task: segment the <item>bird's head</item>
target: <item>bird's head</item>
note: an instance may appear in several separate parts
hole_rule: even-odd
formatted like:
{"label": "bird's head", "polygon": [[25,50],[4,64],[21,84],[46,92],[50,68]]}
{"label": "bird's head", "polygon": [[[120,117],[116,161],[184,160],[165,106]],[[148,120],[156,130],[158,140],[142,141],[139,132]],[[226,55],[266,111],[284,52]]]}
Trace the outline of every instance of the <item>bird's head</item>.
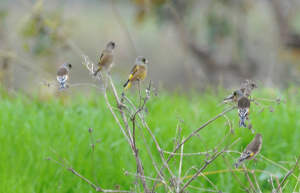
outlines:
{"label": "bird's head", "polygon": [[248,83],[251,90],[253,90],[253,89],[258,87],[254,82],[250,82]]}
{"label": "bird's head", "polygon": [[235,90],[233,94],[234,96],[235,97],[238,99],[239,99],[244,96],[244,95],[241,90],[236,90],[236,92]]}
{"label": "bird's head", "polygon": [[108,43],[106,47],[106,49],[115,49],[117,47],[117,43],[116,45],[115,43],[111,41],[111,42]]}
{"label": "bird's head", "polygon": [[258,133],[258,134],[255,135],[255,139],[261,139],[262,137],[262,135]]}
{"label": "bird's head", "polygon": [[68,63],[70,62],[65,62],[63,66],[64,67],[68,69],[68,70],[73,69],[72,64]]}
{"label": "bird's head", "polygon": [[135,63],[138,65],[147,65],[148,61],[145,57],[141,56],[137,58]]}

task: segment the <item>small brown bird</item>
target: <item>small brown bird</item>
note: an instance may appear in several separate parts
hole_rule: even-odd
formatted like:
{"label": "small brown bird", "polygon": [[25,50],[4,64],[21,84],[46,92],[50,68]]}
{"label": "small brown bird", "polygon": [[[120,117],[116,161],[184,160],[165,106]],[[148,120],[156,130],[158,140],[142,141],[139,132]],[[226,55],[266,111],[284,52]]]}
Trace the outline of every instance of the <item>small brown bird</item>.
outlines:
{"label": "small brown bird", "polygon": [[239,90],[237,90],[233,93],[234,97],[235,98],[236,98],[238,102],[237,109],[238,107],[238,112],[240,119],[239,123],[239,127],[246,127],[246,123],[245,122],[248,117],[250,106],[250,100]]}
{"label": "small brown bird", "polygon": [[60,85],[59,89],[58,90],[58,91],[67,89],[68,88],[69,74],[69,70],[72,69],[72,65],[68,62],[65,62],[59,69],[57,72],[57,79]]}
{"label": "small brown bird", "polygon": [[247,82],[243,90],[240,91],[244,92],[242,93],[248,97],[251,95],[252,91],[253,90],[258,87],[256,84],[249,79],[246,80]]}
{"label": "small brown bird", "polygon": [[237,169],[243,161],[247,160],[251,160],[255,158],[259,153],[262,147],[262,135],[260,134],[256,134],[254,138],[248,145],[244,151],[241,155],[241,156],[238,160],[233,166],[235,166]]}
{"label": "small brown bird", "polygon": [[104,67],[109,70],[113,62],[113,58],[115,46],[116,47],[118,46],[113,42],[109,42],[106,47],[106,48],[102,53],[99,60],[98,65],[98,67],[96,71],[93,75],[96,76],[98,72],[102,70],[103,66]]}
{"label": "small brown bird", "polygon": [[145,79],[147,74],[147,66],[148,60],[146,59],[142,56],[141,56],[136,59],[135,64],[133,68],[130,73],[129,77],[127,81],[124,85],[124,90],[123,95],[125,94],[126,90],[130,88],[133,85],[131,84],[135,84],[139,81],[141,81]]}

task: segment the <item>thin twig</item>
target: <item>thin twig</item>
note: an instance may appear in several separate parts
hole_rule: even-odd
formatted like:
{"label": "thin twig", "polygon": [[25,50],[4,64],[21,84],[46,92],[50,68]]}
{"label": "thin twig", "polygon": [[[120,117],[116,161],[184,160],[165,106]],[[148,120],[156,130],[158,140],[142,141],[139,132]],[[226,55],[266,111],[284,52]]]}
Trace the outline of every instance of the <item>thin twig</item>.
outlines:
{"label": "thin twig", "polygon": [[[260,154],[259,154],[261,157],[268,161],[281,168],[288,172],[289,170],[278,164],[268,159]],[[295,175],[293,173],[290,175],[293,175],[299,182],[300,180],[300,178],[299,178]]]}
{"label": "thin twig", "polygon": [[250,186],[255,193],[257,192],[250,177],[249,176],[244,164],[242,164],[242,167],[243,169],[248,182],[249,182]]}
{"label": "thin twig", "polygon": [[222,154],[223,159],[229,170],[233,175],[234,177],[237,181],[244,189],[244,191],[248,192],[249,193],[251,192],[246,187],[239,179],[235,174],[233,170],[232,171],[230,164],[229,166],[228,159],[227,161],[223,155]]}
{"label": "thin twig", "polygon": [[255,172],[253,171],[249,172],[252,174],[256,185],[258,189],[259,193],[263,193],[262,192],[258,183],[257,179],[255,175]]}
{"label": "thin twig", "polygon": [[[180,162],[179,165],[178,180],[177,188],[176,192],[179,192],[180,188],[181,178],[182,165],[183,155],[183,151],[184,145],[182,145],[181,148]],[[183,139],[184,141],[184,138]]]}
{"label": "thin twig", "polygon": [[[137,123],[136,123],[139,129],[145,145],[151,160],[154,167],[156,171],[160,176],[161,180],[158,181],[161,181],[164,185],[164,187],[167,186],[166,179],[165,181],[164,177],[160,174],[155,162],[154,161],[153,157],[149,148],[147,144],[146,140],[139,124]],[[168,185],[169,190],[171,190],[171,189]],[[167,192],[167,190],[165,187],[165,191]],[[157,178],[156,180],[158,180]]]}
{"label": "thin twig", "polygon": [[[221,192],[217,187],[217,186],[210,181],[205,175],[204,176],[202,172],[200,173],[201,175],[202,176],[215,188],[217,192],[221,193]],[[189,185],[189,187],[190,187],[190,186]]]}
{"label": "thin twig", "polygon": [[213,162],[216,158],[227,150],[240,140],[242,138],[239,138],[230,145],[224,148],[223,150],[216,154],[212,156],[212,158],[210,160],[206,161],[205,162],[204,166],[196,172],[192,178],[186,183],[180,191],[180,192],[184,192],[183,191],[195,178],[196,180],[196,178],[208,165]]}
{"label": "thin twig", "polygon": [[269,184],[270,183],[272,189],[272,193],[275,189],[275,187],[273,181],[273,175],[271,175],[270,179],[268,179]]}
{"label": "thin twig", "polygon": [[95,181],[98,187],[99,187],[99,185],[95,174],[94,167],[94,159],[95,145],[92,135],[92,130],[93,129],[89,128],[90,137],[92,142],[91,146],[92,148],[92,163],[91,170]]}
{"label": "thin twig", "polygon": [[[162,150],[159,145],[156,139],[151,130],[148,126],[144,119],[144,117],[139,113],[142,108],[136,109],[136,108],[129,99],[125,96],[123,96],[122,99],[124,99],[131,104],[132,107],[134,108],[135,112],[133,116],[133,117],[137,115],[139,116],[141,120],[143,125],[147,130],[155,144],[161,158],[164,163],[165,167],[167,168],[173,179],[175,179],[175,175],[173,174],[171,169],[169,167],[164,157]],[[150,91],[150,87],[152,83],[152,81],[151,80],[147,89],[148,93]],[[149,100],[149,94],[148,97],[145,98],[144,103],[142,106]],[[153,192],[157,181],[155,181],[152,192]],[[157,178],[158,178],[162,172],[159,172],[160,174],[158,174]]]}
{"label": "thin twig", "polygon": [[[193,136],[198,132],[208,125],[209,124],[218,118],[222,116],[228,112],[229,112],[236,108],[234,107],[233,107],[229,109],[223,112],[222,112],[218,115],[207,122],[201,126],[196,130],[192,133],[183,141],[174,149],[172,153],[175,153],[181,146],[182,145],[186,142]],[[162,167],[160,171],[161,172],[163,171],[165,167],[168,167],[167,164],[171,159],[174,155],[171,154],[166,161]],[[156,186],[156,183],[155,183],[152,189],[153,192]]]}
{"label": "thin twig", "polygon": [[274,193],[278,192],[278,191],[285,181],[293,172],[298,164],[300,157],[300,156],[299,156],[295,164],[292,169],[290,169],[286,175],[284,177],[280,184],[274,192]]}
{"label": "thin twig", "polygon": [[59,159],[62,163],[59,165],[61,165],[66,168],[66,169],[82,179],[92,186],[96,191],[101,191],[103,190],[99,187],[98,187],[88,180],[81,175],[73,169],[73,167],[68,164],[65,160],[61,158],[57,152],[52,148],[50,147],[51,150],[57,155]]}
{"label": "thin twig", "polygon": [[135,138],[134,140],[130,133],[128,123],[125,115],[123,111],[122,112],[123,104],[121,104],[121,103],[116,90],[112,79],[111,78],[110,74],[107,75],[113,90],[114,95],[117,103],[120,110],[121,115],[124,123],[127,130],[127,134],[128,134],[131,140],[130,140],[131,142],[129,143],[131,147],[136,160],[138,171],[136,171],[140,174],[139,176],[143,185],[144,190],[145,192],[149,192],[148,186],[144,176],[145,176],[143,171],[143,167],[138,153],[138,149],[135,146]]}

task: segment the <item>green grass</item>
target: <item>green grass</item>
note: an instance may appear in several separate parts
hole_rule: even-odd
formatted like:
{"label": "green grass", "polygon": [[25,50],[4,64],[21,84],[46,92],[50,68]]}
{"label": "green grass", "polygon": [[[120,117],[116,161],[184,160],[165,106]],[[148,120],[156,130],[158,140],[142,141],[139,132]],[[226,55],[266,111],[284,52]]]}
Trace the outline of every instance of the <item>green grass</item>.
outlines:
{"label": "green grass", "polygon": [[[114,120],[100,92],[94,92],[89,95],[78,92],[71,97],[64,93],[62,97],[54,97],[47,100],[40,100],[38,96],[31,98],[19,93],[10,97],[2,88],[0,99],[0,192],[56,192],[61,174],[61,167],[43,158],[50,157],[57,160],[56,155],[50,150],[51,146],[61,157],[66,158],[76,171],[95,183],[91,171],[91,164],[92,148],[88,128],[94,128],[92,133],[94,140],[101,139],[100,143],[96,144],[94,166],[99,184],[102,188],[113,189],[119,184],[121,190],[129,190],[134,187],[135,176],[124,176],[125,170],[135,174],[136,168],[135,159],[117,124]],[[222,111],[223,107],[215,107],[229,92],[221,91],[216,92],[209,91],[200,93],[193,92],[186,96],[173,93],[161,93],[159,98],[152,97],[147,106],[149,113],[146,120],[161,147],[167,151],[172,151],[177,124],[183,128],[181,136],[186,137],[195,129]],[[287,91],[283,93],[277,91],[265,89],[261,97],[273,99],[288,96],[293,92],[295,97],[288,100],[287,105],[278,105],[267,102],[261,102],[266,105],[272,104],[275,109],[275,113],[270,113],[267,109],[251,120],[254,129],[263,135],[263,142],[262,155],[276,162],[283,161],[293,162],[300,153],[299,113],[300,109],[295,101],[300,101],[296,91]],[[229,129],[225,124],[226,119],[221,117],[201,131],[200,135],[206,142],[210,150],[216,146]],[[62,180],[60,192],[94,192],[90,185],[66,170],[63,170]],[[236,181],[231,173],[212,174],[207,176],[222,192],[240,192],[240,186]],[[138,131],[137,136],[137,145],[142,160],[146,175],[156,177],[155,171],[144,145],[142,138]],[[285,171],[267,161],[263,160],[255,165],[252,161],[246,163],[247,168],[267,171],[275,174],[281,178],[285,175]],[[235,135],[230,142],[240,137],[240,141],[230,149],[239,151],[252,140],[254,136],[248,129],[236,128]],[[202,141],[197,137],[192,137],[184,146],[184,152],[188,153],[205,151],[205,147]],[[187,156],[183,158],[183,175],[191,166],[199,166],[203,160],[203,156]],[[149,147],[159,168],[163,166],[154,144],[145,128],[142,129],[148,143]],[[204,172],[209,172],[228,169],[220,155]],[[268,174],[255,173],[263,192],[270,191],[270,186],[267,181]],[[214,189],[203,177],[199,177],[198,182],[194,182],[190,185],[203,188]],[[170,163],[170,167],[177,176],[178,173],[179,158],[177,155]],[[292,176],[284,192],[292,192],[296,182]],[[226,115],[231,120],[238,121],[236,109]],[[225,156],[232,165],[238,155],[233,153]],[[252,104],[253,116],[261,109]],[[236,172],[242,182],[248,186],[244,176]],[[114,97],[109,93],[109,99],[112,105],[115,106]],[[188,126],[178,120],[176,113],[190,126]],[[136,91],[127,95],[134,100]],[[199,192],[190,187],[189,192]],[[163,188],[159,187],[156,192],[162,192]],[[153,181],[148,180],[148,184],[152,185]],[[288,168],[289,164],[281,164]],[[225,146],[224,143],[219,149]],[[189,174],[194,174],[194,170]]]}

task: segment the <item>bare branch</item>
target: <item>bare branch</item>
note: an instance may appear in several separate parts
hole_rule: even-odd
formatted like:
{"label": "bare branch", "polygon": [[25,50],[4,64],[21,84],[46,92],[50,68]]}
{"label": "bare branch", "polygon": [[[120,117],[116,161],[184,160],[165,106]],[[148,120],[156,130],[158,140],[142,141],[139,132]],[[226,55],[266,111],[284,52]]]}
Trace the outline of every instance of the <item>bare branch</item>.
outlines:
{"label": "bare branch", "polygon": [[250,177],[249,176],[244,164],[242,164],[242,167],[243,169],[248,182],[249,182],[250,186],[254,192],[257,192]]}
{"label": "bare branch", "polygon": [[233,175],[237,181],[244,189],[244,191],[248,192],[249,193],[251,192],[247,189],[249,188],[246,188],[244,184],[240,181],[231,168],[231,167],[228,162],[222,154],[223,159],[229,170]]}
{"label": "bare branch", "polygon": [[252,174],[256,185],[259,192],[260,193],[262,192],[258,183],[257,179],[255,175],[255,172],[253,171],[249,172]]}
{"label": "bare branch", "polygon": [[[222,116],[228,112],[229,112],[236,108],[234,107],[231,108],[221,113],[207,122],[201,126],[196,130],[192,133],[174,149],[172,153],[175,153],[181,146],[182,145],[186,142],[193,136],[198,132],[208,125],[209,124],[218,118]],[[166,161],[166,162],[163,166],[160,171],[161,172],[163,171],[165,167],[168,167],[167,164],[171,159],[174,155],[171,154]],[[155,187],[156,187],[156,183],[154,183],[152,191],[154,191]]]}
{"label": "bare branch", "polygon": [[[183,151],[184,145],[182,145],[181,148],[180,162],[179,165],[178,180],[178,182],[176,192],[179,192],[180,188],[181,180],[181,175],[182,165],[183,155]],[[184,138],[183,139],[184,141]]]}
{"label": "bare branch", "polygon": [[212,162],[220,155],[230,148],[231,147],[241,139],[242,138],[239,138],[230,145],[226,147],[221,151],[214,155],[212,157],[210,160],[206,161],[205,162],[204,166],[196,172],[192,178],[186,183],[180,191],[180,192],[184,192],[182,191],[195,179],[196,179],[197,176]]}
{"label": "bare branch", "polygon": [[[288,172],[289,172],[289,170],[278,164],[268,159],[260,154],[259,154],[261,157],[268,161],[281,168]],[[299,182],[300,180],[297,176],[292,173],[291,175],[293,175]]]}
{"label": "bare branch", "polygon": [[300,157],[300,156],[299,156],[295,164],[292,169],[288,171],[288,172],[284,177],[282,181],[275,191],[271,192],[274,193],[278,192],[278,191],[285,181],[293,172],[298,164]]}
{"label": "bare branch", "polygon": [[97,180],[94,169],[94,159],[95,145],[92,135],[92,130],[93,129],[89,128],[90,137],[92,142],[91,146],[92,148],[92,163],[91,170],[95,181],[98,187],[100,187]]}

